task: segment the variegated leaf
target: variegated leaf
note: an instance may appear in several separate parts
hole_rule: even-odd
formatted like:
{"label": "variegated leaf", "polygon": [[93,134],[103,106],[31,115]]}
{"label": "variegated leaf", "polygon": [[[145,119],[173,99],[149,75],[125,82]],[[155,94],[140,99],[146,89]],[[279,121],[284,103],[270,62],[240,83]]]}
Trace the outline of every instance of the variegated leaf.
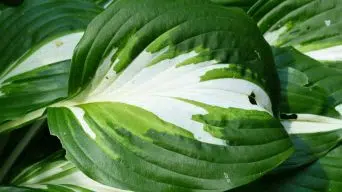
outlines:
{"label": "variegated leaf", "polygon": [[110,186],[137,191],[224,191],[247,183],[260,177],[284,161],[292,152],[291,143],[278,120],[273,117],[273,112],[277,113],[279,84],[270,48],[264,40],[257,27],[240,9],[227,8],[213,4],[205,0],[166,0],[162,2],[158,0],[135,1],[131,0],[118,0],[93,20],[76,50],[72,60],[71,76],[69,90],[75,97],[58,107],[48,108],[48,119],[51,132],[60,138],[70,160],[87,175],[97,181]]}
{"label": "variegated leaf", "polygon": [[[35,69],[12,77],[7,80],[0,89],[0,105],[3,112],[0,115],[0,119],[6,120],[8,119],[12,119],[12,121],[6,121],[0,125],[0,132],[9,131],[28,123],[33,120],[40,117],[43,113],[45,109],[43,108],[49,105],[68,96],[68,83],[70,64],[70,60],[60,62],[40,67]],[[39,109],[41,110],[31,111],[34,109]]]}
{"label": "variegated leaf", "polygon": [[91,19],[99,13],[102,9],[91,2],[80,0],[25,0],[25,2],[19,6],[2,10],[0,16],[0,54],[1,52],[0,62],[0,132],[7,131],[33,120],[41,116],[46,106],[59,100],[67,96],[67,85],[70,60],[74,49],[82,36],[84,30]]}
{"label": "variegated leaf", "polygon": [[16,177],[11,180],[9,184],[18,188],[0,187],[1,192],[13,191],[24,192],[28,191],[57,192],[92,192],[90,191],[99,192],[123,192],[125,191],[106,186],[99,183],[91,179],[86,176],[80,171],[69,161],[65,160],[63,152],[58,152],[43,160],[36,163],[26,168],[19,173]]}
{"label": "variegated leaf", "polygon": [[248,12],[258,23],[259,26],[266,39],[271,45],[280,47],[289,46],[293,46],[298,50],[315,59],[325,61],[342,61],[342,24],[341,20],[342,14],[342,1],[338,0],[259,0]]}
{"label": "variegated leaf", "polygon": [[296,149],[296,153],[285,163],[285,167],[297,167],[311,162],[324,155],[342,140],[342,120],[341,116],[342,94],[342,72],[317,61],[307,56],[292,48],[274,49],[275,57],[279,75],[281,80],[281,92],[282,97],[280,105],[281,117],[283,119],[282,123],[290,135]]}

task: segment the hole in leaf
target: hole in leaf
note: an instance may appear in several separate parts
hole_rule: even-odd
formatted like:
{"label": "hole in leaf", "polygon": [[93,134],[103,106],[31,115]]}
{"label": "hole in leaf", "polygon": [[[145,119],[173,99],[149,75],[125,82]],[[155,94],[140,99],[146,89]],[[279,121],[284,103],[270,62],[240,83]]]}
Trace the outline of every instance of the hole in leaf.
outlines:
{"label": "hole in leaf", "polygon": [[297,114],[280,114],[280,118],[283,119],[297,119],[298,118]]}
{"label": "hole in leaf", "polygon": [[253,91],[248,97],[249,98],[249,102],[254,105],[257,105],[257,103],[255,99],[255,95]]}

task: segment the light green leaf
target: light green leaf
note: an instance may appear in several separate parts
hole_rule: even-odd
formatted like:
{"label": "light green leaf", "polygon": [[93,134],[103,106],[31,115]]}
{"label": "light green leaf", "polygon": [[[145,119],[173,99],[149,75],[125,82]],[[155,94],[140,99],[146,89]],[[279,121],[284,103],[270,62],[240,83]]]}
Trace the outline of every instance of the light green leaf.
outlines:
{"label": "light green leaf", "polygon": [[[21,191],[38,191],[36,190],[47,192],[88,192],[92,191],[101,192],[117,192],[124,191],[109,187],[96,182],[86,176],[74,166],[71,162],[67,161],[64,157],[64,153],[58,152],[43,160],[36,163],[28,167],[19,173],[16,177],[11,180],[9,184],[15,186],[19,187],[23,187]],[[0,187],[0,192],[13,190],[12,188]]]}
{"label": "light green leaf", "polygon": [[205,0],[166,0],[162,2],[158,0],[135,1],[131,0],[118,0],[93,20],[73,55],[69,91],[75,95],[67,104],[48,108],[48,122],[52,134],[58,136],[67,152],[67,158],[88,176],[101,183],[118,188],[139,191],[224,191],[250,182],[260,177],[280,164],[292,153],[291,142],[279,121],[273,117],[273,111],[277,113],[278,92],[279,86],[271,51],[255,24],[241,9],[218,6]]}
{"label": "light green leaf", "polygon": [[342,14],[342,1],[336,0],[259,0],[248,12],[258,23],[259,26],[267,41],[272,45],[280,47],[288,46],[292,46],[309,56],[318,60],[331,61],[342,61],[342,24],[341,20]]}
{"label": "light green leaf", "polygon": [[281,117],[283,119],[282,123],[290,135],[295,147],[296,152],[285,164],[283,168],[288,167],[296,167],[311,162],[324,155],[342,140],[342,126],[341,111],[340,107],[342,102],[342,72],[332,68],[309,57],[292,48],[283,48],[279,49],[274,49],[274,54],[281,82],[281,90],[282,96],[280,105]]}
{"label": "light green leaf", "polygon": [[43,113],[45,107],[67,96],[67,85],[69,69],[69,65],[73,50],[82,36],[85,29],[90,20],[98,14],[102,9],[93,3],[81,0],[27,0],[19,6],[2,10],[0,16],[0,54],[1,52],[0,62],[0,132],[7,131],[40,117]]}

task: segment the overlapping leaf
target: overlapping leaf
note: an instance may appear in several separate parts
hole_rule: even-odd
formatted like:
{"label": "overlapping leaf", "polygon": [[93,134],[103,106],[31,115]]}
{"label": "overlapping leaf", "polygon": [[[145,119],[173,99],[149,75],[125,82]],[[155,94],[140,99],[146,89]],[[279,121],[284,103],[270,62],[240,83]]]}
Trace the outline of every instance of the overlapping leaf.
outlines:
{"label": "overlapping leaf", "polygon": [[101,9],[93,3],[87,1],[75,0],[26,0],[23,4],[17,7],[5,9],[1,11],[0,20],[0,50],[1,55],[0,62],[0,132],[8,130],[41,116],[43,112],[42,108],[62,98],[67,96],[67,84],[70,60],[75,47],[82,35],[84,30],[91,19],[99,13]]}
{"label": "overlapping leaf", "polygon": [[336,0],[300,0],[259,0],[248,12],[258,23],[259,26],[266,39],[271,45],[284,47],[285,46],[292,46],[304,53],[318,60],[331,61],[342,60],[342,32],[341,34],[342,26],[341,18],[342,16],[342,1]]}
{"label": "overlapping leaf", "polygon": [[221,7],[207,1],[157,0],[136,1],[130,0],[118,0],[92,21],[73,56],[69,92],[74,96],[67,106],[48,109],[48,119],[51,132],[60,138],[70,160],[87,175],[97,181],[110,186],[137,191],[224,191],[247,183],[260,177],[284,161],[292,152],[291,143],[278,120],[273,117],[273,112],[277,113],[279,86],[271,51],[255,24],[239,9]]}
{"label": "overlapping leaf", "polygon": [[123,190],[121,190],[105,186],[92,180],[86,176],[80,171],[71,163],[64,159],[64,153],[58,152],[47,158],[28,167],[18,174],[9,184],[17,187],[0,187],[1,192],[13,191],[24,192],[38,191],[45,192],[59,192],[63,191],[70,192],[88,192],[92,191],[101,192],[119,192]]}
{"label": "overlapping leaf", "polygon": [[342,137],[341,102],[342,104],[342,73],[338,70],[312,59],[292,48],[282,48],[280,49],[274,49],[274,53],[279,74],[281,81],[281,92],[282,97],[280,105],[281,116],[284,125],[290,135],[296,149],[296,153],[284,166],[296,167],[313,161],[325,154],[334,147],[341,141]]}
{"label": "overlapping leaf", "polygon": [[[70,60],[67,60],[37,68],[33,70],[14,76],[5,81],[3,85],[0,89],[2,96],[0,96],[0,103],[1,109],[5,112],[0,114],[0,119],[6,120],[9,119],[16,119],[16,121],[10,121],[1,125],[0,126],[0,132],[6,131],[27,122],[36,113],[38,117],[42,114],[44,109],[34,112],[29,115],[25,115],[31,112],[32,110],[42,108],[68,96],[68,83],[70,64]],[[19,120],[15,118],[20,117]]]}
{"label": "overlapping leaf", "polygon": [[[0,30],[2,34],[0,52],[2,53],[0,70],[2,81],[18,73],[15,69],[20,67],[17,65],[24,65],[23,63],[28,60],[33,59],[43,62],[45,60],[37,60],[40,59],[46,59],[44,64],[51,64],[50,60],[65,60],[70,58],[61,53],[70,51],[73,45],[68,44],[73,38],[64,41],[57,38],[62,37],[67,34],[75,33],[83,30],[92,18],[99,13],[100,9],[93,4],[86,1],[80,1],[76,0],[70,1],[63,1],[50,0],[46,1],[36,0],[27,0],[21,6],[13,8],[9,8],[3,11],[0,18],[1,26]],[[39,48],[44,48],[48,51],[54,48],[54,55],[51,53],[45,53],[47,58],[42,57],[42,53],[37,52]],[[26,67],[30,69],[21,69],[26,71],[42,64],[40,63],[34,63]],[[65,46],[70,46],[68,51],[63,51],[55,48],[58,47],[62,48]],[[41,47],[50,42],[52,41],[50,47]],[[30,58],[30,56],[36,56],[36,58]],[[77,43],[77,39],[76,42],[72,42],[73,44]],[[60,53],[56,51],[61,51]]]}

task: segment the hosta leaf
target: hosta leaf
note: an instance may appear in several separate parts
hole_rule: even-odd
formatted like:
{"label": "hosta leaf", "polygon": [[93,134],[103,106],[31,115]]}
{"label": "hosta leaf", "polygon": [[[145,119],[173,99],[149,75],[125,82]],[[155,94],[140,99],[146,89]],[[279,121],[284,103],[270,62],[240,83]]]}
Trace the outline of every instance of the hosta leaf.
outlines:
{"label": "hosta leaf", "polygon": [[[282,91],[284,99],[282,99],[281,108],[282,112],[287,113],[307,113],[325,116],[333,118],[339,118],[341,115],[338,105],[342,103],[342,98],[338,95],[342,90],[341,82],[342,80],[342,71],[337,70],[328,65],[324,64],[304,55],[292,48],[280,48],[282,49],[275,48],[274,53],[277,67],[282,86],[284,88],[289,91]],[[298,99],[308,102],[310,101],[315,102],[315,105],[308,105],[298,102]],[[288,92],[290,91],[299,93],[296,97]],[[299,94],[301,93],[311,93],[309,94]]]}
{"label": "hosta leaf", "polygon": [[0,132],[11,129],[41,116],[46,106],[66,96],[69,65],[73,50],[82,36],[84,30],[91,19],[99,13],[102,9],[93,3],[80,0],[27,0],[18,7],[3,9],[0,15],[0,50],[1,55],[0,60]]}
{"label": "hosta leaf", "polygon": [[[151,7],[155,6],[155,1],[149,0],[145,2],[135,3],[128,1],[116,1],[110,9],[92,21],[91,26],[75,53],[73,59],[69,89],[71,94],[76,94],[87,87],[92,91],[108,86],[115,78],[127,68],[132,68],[132,73],[121,75],[113,86],[119,86],[145,67],[172,58],[177,58],[176,62],[171,63],[185,66],[192,63],[200,63],[205,66],[202,62],[207,61],[215,63],[244,63],[235,70],[247,71],[252,70],[254,74],[247,72],[242,75],[250,76],[261,84],[274,102],[278,100],[278,81],[273,66],[269,65],[267,70],[262,67],[266,63],[273,63],[271,55],[268,55],[268,48],[258,34],[258,30],[254,26],[253,21],[249,20],[239,9],[230,9],[228,14],[227,8],[215,6],[204,0],[199,2],[192,0],[165,1],[163,6],[159,5],[157,10],[150,11]],[[169,16],[177,13],[177,17],[170,19]],[[191,12],[186,11],[187,8],[193,8]],[[218,12],[212,16],[213,9]],[[207,26],[203,27],[202,22],[206,22]],[[203,9],[204,4],[208,4],[207,8]],[[88,86],[91,80],[93,85]],[[243,22],[249,26],[240,24]]]}
{"label": "hosta leaf", "polygon": [[287,192],[291,191],[300,192],[337,192],[341,191],[342,185],[342,146],[340,145],[331,151],[326,155],[315,162],[307,166],[290,172],[277,175],[268,176],[258,181],[246,186],[242,187],[237,190],[232,190],[232,192],[246,192],[250,191],[261,192],[269,191],[276,192]]}
{"label": "hosta leaf", "polygon": [[298,166],[312,161],[325,154],[340,142],[342,138],[342,131],[341,108],[342,99],[341,95],[342,91],[342,72],[338,70],[334,69],[311,58],[302,54],[293,48],[274,49],[275,57],[279,75],[281,80],[281,87],[282,97],[280,105],[281,116],[283,124],[290,135],[296,149],[296,154],[285,164],[288,166]]}
{"label": "hosta leaf", "polygon": [[[74,192],[88,192],[92,191],[101,192],[119,192],[123,190],[121,190],[109,187],[96,182],[92,180],[86,176],[80,171],[70,162],[64,159],[64,153],[58,152],[49,157],[30,166],[25,169],[18,174],[10,183],[10,185],[17,186],[19,191],[33,191],[56,192]],[[0,187],[0,191],[9,191],[14,190],[14,188],[4,187]]]}
{"label": "hosta leaf", "polygon": [[[207,115],[199,115],[192,117],[198,121],[192,122],[192,126],[184,127],[190,129],[200,129],[193,134],[188,131],[162,120],[149,112],[134,106],[118,103],[93,103],[70,108],[49,109],[48,114],[49,121],[53,133],[59,136],[64,146],[69,152],[67,157],[83,170],[88,175],[108,185],[131,190],[148,191],[152,186],[155,191],[195,190],[220,191],[246,183],[259,177],[289,155],[290,144],[286,135],[281,131],[279,123],[265,112],[247,111],[235,109],[218,112],[213,111]],[[206,121],[202,131],[200,124],[196,126],[196,122]],[[240,119],[247,115],[252,116],[247,119]],[[254,137],[257,133],[265,138]],[[171,115],[175,118],[182,118],[182,116]],[[249,126],[242,122],[251,122]],[[235,114],[235,118],[228,115]],[[182,112],[182,107],[177,111]],[[215,108],[211,110],[221,110]]]}
{"label": "hosta leaf", "polygon": [[273,118],[272,107],[277,114],[278,81],[270,49],[255,25],[241,9],[227,8],[215,5],[206,0],[200,1],[166,0],[162,2],[158,0],[135,1],[131,0],[118,0],[93,20],[76,50],[72,60],[70,93],[77,95],[63,107],[52,107],[48,109],[48,122],[52,134],[58,136],[67,152],[67,158],[91,178],[109,186],[136,191],[222,191],[233,188],[257,179],[284,161],[292,152],[291,143],[278,120]]}
{"label": "hosta leaf", "polygon": [[[0,99],[0,105],[3,112],[0,115],[0,120],[4,121],[10,119],[14,119],[18,117],[23,116],[35,109],[39,109],[53,103],[58,100],[67,97],[68,93],[68,81],[70,65],[70,60],[67,60],[37,68],[31,71],[14,76],[5,81],[3,86],[0,89],[1,94]],[[17,121],[11,121],[0,125],[0,133],[14,127],[15,123],[21,124],[18,118]],[[39,110],[42,112],[38,113],[37,112],[38,118],[44,110]],[[33,116],[27,115],[30,117],[35,117]]]}
{"label": "hosta leaf", "polygon": [[342,60],[342,24],[341,20],[342,14],[342,1],[336,0],[281,0],[259,0],[249,11],[249,13],[257,22],[266,39],[271,45],[278,46],[292,46],[304,53],[318,60],[324,60],[331,61]]}
{"label": "hosta leaf", "polygon": [[[3,35],[0,40],[0,51],[3,55],[0,59],[0,72],[2,81],[10,77],[23,71],[28,71],[41,65],[53,63],[57,61],[69,59],[74,46],[78,41],[80,35],[77,33],[85,28],[90,20],[102,10],[92,3],[80,0],[59,0],[26,0],[23,4],[17,7],[4,10],[0,17],[0,31]],[[34,64],[25,64],[32,62]],[[69,36],[65,35],[72,34]],[[25,68],[20,67],[21,65]]]}

